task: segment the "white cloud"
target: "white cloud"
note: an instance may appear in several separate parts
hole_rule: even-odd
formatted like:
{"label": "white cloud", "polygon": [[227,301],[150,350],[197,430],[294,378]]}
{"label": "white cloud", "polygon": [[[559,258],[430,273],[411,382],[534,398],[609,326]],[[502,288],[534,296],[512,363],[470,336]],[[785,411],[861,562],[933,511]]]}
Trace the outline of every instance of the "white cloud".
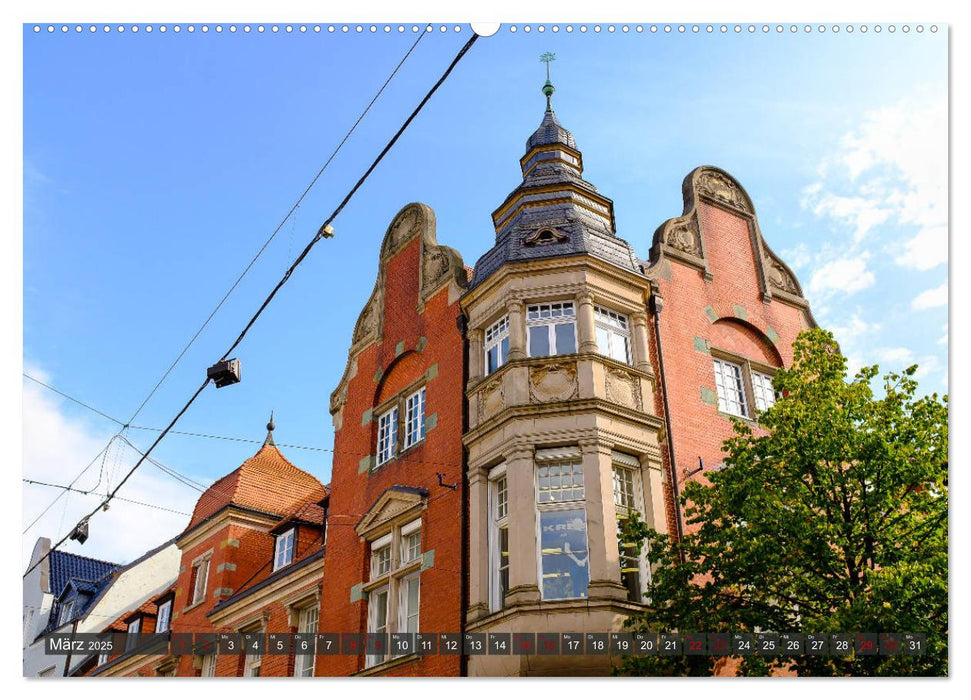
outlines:
{"label": "white cloud", "polygon": [[946,306],[948,302],[948,285],[945,283],[937,287],[926,290],[915,297],[911,303],[911,308],[915,310],[924,310],[941,306]]}
{"label": "white cloud", "polygon": [[[63,409],[66,402],[26,379],[23,386],[23,476],[33,480],[66,485],[101,451],[113,434],[65,413]],[[100,511],[91,518],[88,539],[84,546],[70,540],[62,547],[67,551],[120,563],[128,562],[179,533],[187,523],[187,516],[115,499],[107,512]],[[145,462],[121,490],[117,496],[190,514],[199,493],[162,474]],[[36,538],[45,536],[56,542],[77,522],[101,502],[98,496],[68,492],[22,538],[22,564],[25,569]],[[106,487],[114,487],[137,460],[137,453],[116,440],[104,460],[98,459],[74,486],[84,490],[94,489],[103,497]],[[25,484],[23,488],[23,529],[58,495],[61,489]],[[40,368],[32,367],[24,370],[42,381],[49,382],[50,376]]]}
{"label": "white cloud", "polygon": [[947,345],[949,341],[948,334],[948,325],[946,322],[942,327],[942,336],[937,340],[938,344]]}
{"label": "white cloud", "polygon": [[864,116],[858,127],[842,137],[834,153],[822,161],[817,169],[819,180],[803,189],[802,207],[851,235],[850,251],[854,252],[877,229],[886,240],[886,225],[915,230],[886,247],[894,252],[894,263],[911,269],[928,270],[947,262],[947,162],[947,105],[945,100],[927,101],[911,98],[896,104],[872,110]]}
{"label": "white cloud", "polygon": [[867,255],[861,255],[853,258],[839,258],[828,262],[816,269],[812,276],[808,287],[811,294],[826,297],[835,293],[852,294],[872,286],[875,280],[874,273],[867,268]]}

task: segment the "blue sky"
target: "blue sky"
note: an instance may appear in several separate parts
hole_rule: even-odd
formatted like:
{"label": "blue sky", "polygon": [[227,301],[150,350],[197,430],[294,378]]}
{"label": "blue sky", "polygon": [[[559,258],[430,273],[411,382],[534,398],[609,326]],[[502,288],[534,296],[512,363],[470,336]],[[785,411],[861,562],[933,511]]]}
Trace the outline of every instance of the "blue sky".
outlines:
{"label": "blue sky", "polygon": [[[681,180],[696,165],[713,164],[730,171],[751,194],[768,244],[795,268],[820,324],[833,329],[854,366],[875,363],[888,370],[920,363],[922,392],[947,392],[947,32],[846,33],[734,32],[644,32],[564,31],[502,31],[480,39],[334,224],[337,236],[318,245],[239,347],[244,382],[226,389],[207,388],[176,429],[262,441],[269,412],[275,410],[277,442],[329,450],[333,437],[327,402],[343,371],[353,324],[374,283],[379,243],[392,216],[409,201],[425,201],[437,214],[439,242],[454,246],[471,266],[493,241],[490,213],[519,182],[518,158],[544,112],[542,52],[553,51],[554,108],[584,153],[585,177],[615,202],[618,231],[645,258],[656,226],[681,212]],[[256,252],[416,37],[410,32],[315,32],[203,32],[193,32],[36,33],[24,27],[23,358],[26,371],[122,420],[127,419]],[[190,395],[293,259],[470,35],[434,26],[295,214],[135,422],[162,427]],[[26,477],[66,484],[99,452],[117,428],[111,422],[24,381],[24,469]],[[185,516],[120,502],[94,520],[85,554],[127,560],[180,531]],[[238,466],[259,444],[171,435],[153,454],[164,463],[205,484]],[[120,495],[179,511],[190,512],[198,493],[145,464]],[[41,534],[57,539],[97,499],[75,494],[61,500],[23,539],[27,550]],[[134,452],[118,444],[77,485],[102,491],[134,463]],[[292,461],[327,482],[332,454],[326,451],[282,448]],[[57,494],[53,488],[24,488],[24,527]],[[155,434],[132,429],[128,439],[145,449]]]}

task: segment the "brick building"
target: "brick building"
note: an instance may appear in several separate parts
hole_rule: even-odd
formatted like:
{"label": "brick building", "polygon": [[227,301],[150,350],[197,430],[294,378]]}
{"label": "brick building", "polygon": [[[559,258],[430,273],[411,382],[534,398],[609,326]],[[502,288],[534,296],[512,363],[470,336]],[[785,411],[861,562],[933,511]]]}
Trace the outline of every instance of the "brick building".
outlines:
{"label": "brick building", "polygon": [[[354,328],[345,371],[329,402],[336,434],[330,486],[288,463],[273,443],[272,428],[261,451],[202,495],[185,532],[177,540],[183,564],[173,590],[115,622],[152,630],[163,606],[170,603],[171,632],[251,633],[304,632],[335,633],[355,654],[197,654],[128,663],[125,673],[193,675],[606,675],[616,660],[608,655],[576,656],[421,654],[393,649],[393,633],[473,633],[604,632],[621,629],[627,616],[638,611],[653,563],[618,545],[619,521],[634,510],[655,529],[677,535],[683,526],[677,500],[682,484],[720,466],[722,441],[732,433],[731,417],[753,421],[773,401],[772,374],[790,363],[796,333],[815,324],[795,275],[764,241],[750,196],[730,174],[709,165],[694,169],[683,181],[684,212],[657,227],[646,260],[635,251],[649,242],[625,239],[617,230],[613,202],[584,178],[583,153],[552,110],[553,87],[547,80],[545,112],[520,161],[523,179],[492,214],[496,243],[470,270],[456,251],[437,242],[434,212],[424,204],[408,204],[393,218],[380,247],[375,287]],[[110,658],[92,673],[124,668]]]}

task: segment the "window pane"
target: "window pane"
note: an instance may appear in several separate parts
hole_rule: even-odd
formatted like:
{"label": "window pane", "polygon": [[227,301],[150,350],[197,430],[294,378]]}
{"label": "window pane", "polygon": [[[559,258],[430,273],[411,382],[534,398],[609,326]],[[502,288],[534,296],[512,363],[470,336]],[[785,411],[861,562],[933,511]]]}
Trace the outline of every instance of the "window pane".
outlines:
{"label": "window pane", "polygon": [[607,329],[598,326],[596,329],[596,337],[599,353],[603,355],[610,355],[610,335]]}
{"label": "window pane", "polygon": [[713,359],[719,410],[736,415],[743,416],[747,415],[741,366],[719,359]]}
{"label": "window pane", "polygon": [[773,388],[773,377],[759,372],[752,371],[752,383],[755,403],[756,407],[759,411],[763,411],[774,405],[776,398],[775,392]]}
{"label": "window pane", "polygon": [[630,365],[629,339],[619,334],[614,334],[612,340],[611,357],[614,359]]}
{"label": "window pane", "polygon": [[502,477],[495,482],[496,502],[496,519],[500,520],[506,517],[508,510],[508,499],[506,478]]}
{"label": "window pane", "polygon": [[498,599],[500,607],[504,607],[504,600],[509,588],[509,528],[506,526],[499,529],[499,536],[498,541],[499,550],[498,555],[499,581]]}
{"label": "window pane", "polygon": [[556,354],[570,354],[576,352],[574,323],[562,323],[555,326]]}
{"label": "window pane", "polygon": [[538,469],[538,492],[537,497],[539,503],[562,502],[576,500],[582,500],[584,496],[584,489],[582,465],[578,460],[571,462],[557,462],[540,465]]}
{"label": "window pane", "polygon": [[499,346],[493,346],[487,350],[487,354],[486,355],[487,359],[486,374],[491,373],[497,369],[500,365],[499,354]]}
{"label": "window pane", "polygon": [[530,326],[528,330],[529,332],[529,355],[532,357],[550,356],[549,334],[549,330],[547,326],[543,325],[541,326]]}
{"label": "window pane", "polygon": [[589,580],[588,558],[585,518],[584,509],[571,509],[567,510],[540,511],[542,578],[543,600],[551,600],[569,598],[586,598]]}
{"label": "window pane", "polygon": [[422,389],[408,397],[406,404],[406,418],[404,448],[407,448],[415,444],[424,438],[425,394],[425,388]]}
{"label": "window pane", "polygon": [[380,465],[388,461],[394,456],[397,439],[397,417],[398,419],[397,407],[396,407],[378,417],[378,427],[377,464]]}

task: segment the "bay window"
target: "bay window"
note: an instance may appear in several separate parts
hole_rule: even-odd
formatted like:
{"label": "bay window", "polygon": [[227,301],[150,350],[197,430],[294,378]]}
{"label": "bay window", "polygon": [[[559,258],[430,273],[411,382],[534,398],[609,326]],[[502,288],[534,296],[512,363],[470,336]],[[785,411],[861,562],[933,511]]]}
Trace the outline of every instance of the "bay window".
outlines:
{"label": "bay window", "polygon": [[490,610],[495,611],[501,610],[505,604],[505,598],[509,589],[509,538],[508,493],[504,463],[491,471],[489,485],[490,519],[489,543],[490,569]]}
{"label": "bay window", "polygon": [[576,333],[576,317],[574,303],[570,301],[531,305],[527,307],[528,353],[530,357],[536,357],[575,353],[577,348]]}
{"label": "bay window", "polygon": [[504,316],[486,329],[484,336],[485,374],[490,374],[503,365],[507,361],[509,350],[509,316]]}
{"label": "bay window", "polygon": [[628,321],[626,316],[600,306],[595,306],[594,311],[596,336],[599,353],[626,364],[631,364],[630,349],[630,331]]}
{"label": "bay window", "polygon": [[536,503],[540,535],[538,543],[542,598],[548,600],[586,598],[588,594],[589,574],[589,554],[587,540],[583,467],[577,449],[576,454],[562,458],[545,459],[544,451],[538,451],[536,472],[537,494]]}
{"label": "bay window", "polygon": [[634,602],[642,602],[645,584],[648,576],[646,555],[637,544],[623,542],[620,538],[620,531],[625,520],[634,514],[641,516],[643,509],[639,461],[631,456],[614,452],[613,457],[613,492],[615,512],[618,522],[618,540],[621,580],[628,592],[628,599]]}

